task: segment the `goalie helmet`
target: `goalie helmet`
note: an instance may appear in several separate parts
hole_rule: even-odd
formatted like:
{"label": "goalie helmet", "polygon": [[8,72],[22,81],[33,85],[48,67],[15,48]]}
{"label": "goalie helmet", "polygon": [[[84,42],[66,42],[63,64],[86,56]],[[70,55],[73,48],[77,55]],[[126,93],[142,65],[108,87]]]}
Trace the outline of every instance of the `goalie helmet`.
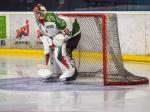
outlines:
{"label": "goalie helmet", "polygon": [[41,4],[39,4],[35,6],[33,10],[34,13],[36,18],[39,20],[44,19],[46,15],[46,11],[47,12],[45,7]]}

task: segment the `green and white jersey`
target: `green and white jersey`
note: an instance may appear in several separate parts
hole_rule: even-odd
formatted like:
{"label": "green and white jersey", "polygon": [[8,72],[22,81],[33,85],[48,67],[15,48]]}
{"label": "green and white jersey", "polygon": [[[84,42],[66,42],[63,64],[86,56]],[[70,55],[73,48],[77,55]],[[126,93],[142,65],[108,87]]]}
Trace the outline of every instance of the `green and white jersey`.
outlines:
{"label": "green and white jersey", "polygon": [[59,16],[54,13],[50,12],[51,13],[47,13],[46,17],[41,21],[39,21],[39,25],[38,23],[40,30],[41,28],[42,33],[50,37],[52,37],[56,35],[60,32],[62,32],[66,37],[66,35],[70,38],[75,36],[76,35],[80,33],[80,28],[78,23],[76,19],[75,18],[69,17]]}
{"label": "green and white jersey", "polygon": [[75,36],[80,33],[80,27],[78,22],[77,19],[73,18],[75,17],[70,17],[60,16],[58,17],[62,19],[66,22],[66,28],[62,30],[62,34],[63,33],[67,35],[71,37],[70,38]]}

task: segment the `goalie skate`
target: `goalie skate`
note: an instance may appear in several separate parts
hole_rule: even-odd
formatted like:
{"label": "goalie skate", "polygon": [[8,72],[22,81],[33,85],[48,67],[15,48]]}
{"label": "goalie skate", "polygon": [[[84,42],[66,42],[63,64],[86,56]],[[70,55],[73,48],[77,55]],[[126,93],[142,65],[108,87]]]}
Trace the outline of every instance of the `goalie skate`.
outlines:
{"label": "goalie skate", "polygon": [[75,72],[73,76],[69,77],[68,77],[64,80],[60,80],[65,84],[73,84],[77,81],[75,81],[78,75],[77,69],[75,67]]}
{"label": "goalie skate", "polygon": [[73,76],[65,78],[67,79],[65,80],[69,82],[70,81],[76,80],[76,79],[78,75],[77,69],[75,67],[75,72]]}

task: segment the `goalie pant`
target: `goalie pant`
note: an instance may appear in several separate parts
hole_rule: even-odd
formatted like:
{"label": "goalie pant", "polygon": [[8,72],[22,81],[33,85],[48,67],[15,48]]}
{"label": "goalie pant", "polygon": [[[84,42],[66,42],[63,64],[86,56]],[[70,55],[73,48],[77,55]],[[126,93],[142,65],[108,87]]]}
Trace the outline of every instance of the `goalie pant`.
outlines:
{"label": "goalie pant", "polygon": [[[54,39],[52,39],[47,36],[41,36],[40,38],[43,43],[44,47],[44,51],[46,63],[46,65],[49,65],[50,67],[50,73],[48,74],[44,74],[43,73],[42,78],[49,78],[53,76],[53,74],[58,74],[62,73],[62,74],[59,78],[59,79],[64,81],[68,78],[72,77],[75,73],[75,67],[73,62],[69,56],[67,55],[66,50],[67,41],[63,41],[65,40],[65,37],[61,34],[57,34],[57,35],[52,38]],[[61,72],[59,70],[60,68]]]}

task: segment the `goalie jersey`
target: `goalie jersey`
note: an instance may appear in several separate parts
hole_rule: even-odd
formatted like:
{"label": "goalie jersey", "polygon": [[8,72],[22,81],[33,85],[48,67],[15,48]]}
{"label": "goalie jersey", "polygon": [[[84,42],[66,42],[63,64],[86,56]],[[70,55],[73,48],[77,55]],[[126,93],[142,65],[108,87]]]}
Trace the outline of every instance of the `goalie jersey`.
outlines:
{"label": "goalie jersey", "polygon": [[80,29],[79,24],[77,21],[78,20],[72,17],[67,17],[59,15],[59,16],[52,12],[48,13],[47,13],[46,17],[43,20],[37,21],[37,23],[39,27],[42,34],[47,36],[49,37],[53,37],[59,33],[60,32],[66,37],[66,41],[67,40],[79,34],[80,33]]}

